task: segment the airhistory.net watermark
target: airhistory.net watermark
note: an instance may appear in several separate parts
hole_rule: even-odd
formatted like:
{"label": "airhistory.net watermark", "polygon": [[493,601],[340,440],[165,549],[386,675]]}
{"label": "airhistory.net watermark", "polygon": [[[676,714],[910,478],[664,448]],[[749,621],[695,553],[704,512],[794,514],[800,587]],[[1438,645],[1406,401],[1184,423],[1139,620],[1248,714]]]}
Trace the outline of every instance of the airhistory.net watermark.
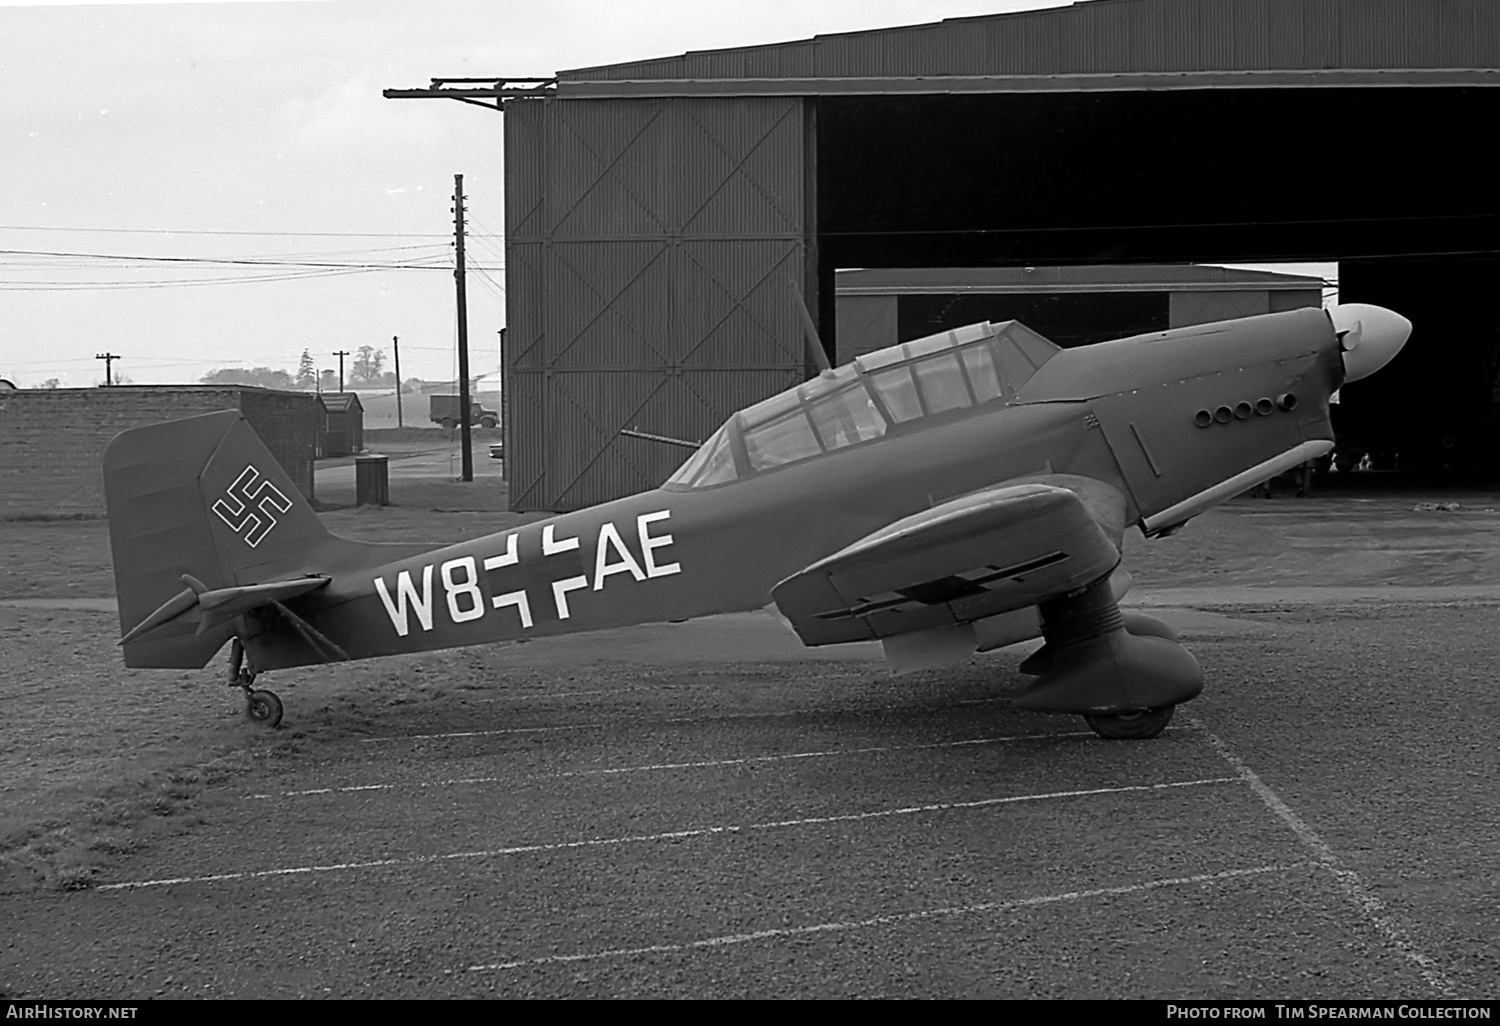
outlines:
{"label": "airhistory.net watermark", "polygon": [[5,1019],[135,1019],[138,1006],[110,1005],[93,1005],[87,1006],[39,1003],[7,1003],[5,1010]]}

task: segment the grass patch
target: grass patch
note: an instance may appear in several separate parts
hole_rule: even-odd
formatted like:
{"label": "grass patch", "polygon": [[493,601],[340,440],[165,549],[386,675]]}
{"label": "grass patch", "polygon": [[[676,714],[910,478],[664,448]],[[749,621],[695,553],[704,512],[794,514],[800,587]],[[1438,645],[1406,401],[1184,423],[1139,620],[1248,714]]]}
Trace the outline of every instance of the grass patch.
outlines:
{"label": "grass patch", "polygon": [[[388,444],[394,442],[426,442],[436,444],[444,444],[461,436],[458,427],[450,431],[434,424],[428,427],[366,428],[363,435],[366,446],[370,447],[375,443]],[[499,429],[485,429],[475,424],[471,429],[471,436],[477,438],[482,436],[499,440]]]}
{"label": "grass patch", "polygon": [[0,821],[0,890],[33,887],[62,891],[89,888],[114,861],[145,849],[156,834],[185,830],[203,821],[195,814],[209,785],[245,771],[254,754],[241,750],[221,755],[202,765],[174,767],[152,771],[139,779],[110,785],[61,816],[38,821]]}
{"label": "grass patch", "polygon": [[23,513],[0,516],[0,522],[12,523],[57,522],[98,520],[106,519],[104,512],[73,512],[71,513]]}

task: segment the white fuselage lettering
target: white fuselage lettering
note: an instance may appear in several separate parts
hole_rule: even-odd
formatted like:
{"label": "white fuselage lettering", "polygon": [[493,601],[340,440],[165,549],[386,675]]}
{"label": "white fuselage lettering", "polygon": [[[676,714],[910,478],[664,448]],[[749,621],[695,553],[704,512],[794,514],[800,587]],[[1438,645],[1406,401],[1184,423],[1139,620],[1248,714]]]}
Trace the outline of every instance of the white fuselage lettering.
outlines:
{"label": "white fuselage lettering", "polygon": [[[568,595],[579,590],[605,591],[610,581],[627,575],[634,583],[681,573],[681,563],[660,561],[661,552],[675,543],[672,534],[651,534],[651,525],[670,519],[669,509],[637,515],[634,532],[623,534],[615,523],[606,521],[599,528],[594,553],[593,575],[577,574],[553,579],[546,584],[559,621],[571,619],[575,613]],[[481,586],[481,572],[507,571],[521,565],[518,532],[504,536],[504,553],[479,557],[467,555],[448,560],[436,566],[450,622],[460,624],[482,619],[491,610],[514,609],[524,630],[534,627],[533,606],[526,586],[498,592],[497,578],[488,578],[488,588]],[[422,566],[420,588],[414,581],[413,570],[401,570],[395,577],[394,594],[383,577],[375,578],[375,588],[398,636],[410,634],[412,614],[424,632],[433,630],[433,565]],[[557,537],[555,524],[544,525],[541,540],[543,558],[582,550],[580,537]],[[626,539],[633,533],[639,545],[639,556]],[[486,591],[496,589],[486,603]],[[532,585],[540,584],[533,573]]]}
{"label": "white fuselage lettering", "polygon": [[380,597],[398,635],[404,637],[409,634],[408,608],[414,611],[424,631],[432,630],[432,579],[433,567],[429,565],[422,568],[422,587],[420,595],[413,583],[410,571],[402,570],[397,577],[397,596],[393,602],[383,578],[377,578],[375,584]]}
{"label": "white fuselage lettering", "polygon": [[[636,581],[646,580],[646,575],[621,538],[613,523],[606,522],[601,526],[596,549],[595,574],[593,590],[599,591],[603,590],[606,578],[612,574],[629,572]],[[619,558],[611,563],[608,558],[610,548],[614,549]]]}
{"label": "white fuselage lettering", "polygon": [[[483,617],[485,611],[483,597],[478,584],[478,576],[474,557],[466,556],[443,563],[441,569],[450,617],[455,624]],[[459,569],[464,572],[463,582],[456,581],[453,576]],[[467,605],[459,600],[468,599]]]}
{"label": "white fuselage lettering", "polygon": [[671,516],[669,509],[637,516],[637,529],[647,576],[653,578],[679,573],[681,568],[679,563],[657,564],[653,553],[655,549],[670,546],[673,542],[673,535],[667,534],[652,537],[649,533],[649,525],[654,522],[667,519]]}

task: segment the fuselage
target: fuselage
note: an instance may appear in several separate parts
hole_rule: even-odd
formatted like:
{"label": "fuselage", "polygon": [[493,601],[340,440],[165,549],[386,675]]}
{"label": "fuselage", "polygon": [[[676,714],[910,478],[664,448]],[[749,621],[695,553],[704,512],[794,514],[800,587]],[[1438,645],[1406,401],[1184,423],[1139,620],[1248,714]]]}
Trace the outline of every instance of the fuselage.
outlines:
{"label": "fuselage", "polygon": [[[355,658],[675,620],[764,607],[776,583],[902,517],[1012,479],[1049,474],[1079,475],[1112,485],[1127,497],[1127,519],[1149,533],[1164,531],[1223,497],[1222,488],[1327,450],[1333,439],[1327,400],[1343,379],[1338,339],[1324,311],[1305,310],[1158,333],[1068,351],[1030,341],[1005,350],[1005,324],[991,337],[914,349],[849,368],[737,414],[671,482],[647,492],[373,567],[336,573],[331,585],[297,602],[296,612]],[[258,667],[269,669],[312,661],[304,647],[276,633],[246,640]],[[984,347],[1001,369],[992,383],[975,356]]]}

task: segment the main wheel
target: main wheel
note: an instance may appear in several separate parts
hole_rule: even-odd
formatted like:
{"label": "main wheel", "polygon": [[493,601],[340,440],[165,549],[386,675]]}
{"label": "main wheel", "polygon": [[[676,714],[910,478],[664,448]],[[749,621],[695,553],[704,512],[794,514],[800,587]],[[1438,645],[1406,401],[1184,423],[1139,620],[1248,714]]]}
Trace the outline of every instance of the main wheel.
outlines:
{"label": "main wheel", "polygon": [[255,690],[248,693],[245,714],[247,719],[253,723],[268,728],[275,728],[282,719],[283,711],[282,703],[276,694],[267,690]]}
{"label": "main wheel", "polygon": [[1172,719],[1175,707],[1170,705],[1161,708],[1114,715],[1085,715],[1084,719],[1095,733],[1102,738],[1112,740],[1139,740],[1155,738],[1165,729]]}
{"label": "main wheel", "polygon": [[484,417],[481,421],[481,426],[486,429],[494,429],[497,425],[497,420],[492,417]]}
{"label": "main wheel", "polygon": [[441,421],[441,427],[445,430],[452,431],[457,426],[457,422],[453,418],[445,417]]}

